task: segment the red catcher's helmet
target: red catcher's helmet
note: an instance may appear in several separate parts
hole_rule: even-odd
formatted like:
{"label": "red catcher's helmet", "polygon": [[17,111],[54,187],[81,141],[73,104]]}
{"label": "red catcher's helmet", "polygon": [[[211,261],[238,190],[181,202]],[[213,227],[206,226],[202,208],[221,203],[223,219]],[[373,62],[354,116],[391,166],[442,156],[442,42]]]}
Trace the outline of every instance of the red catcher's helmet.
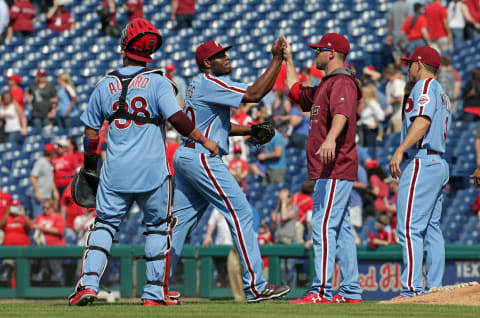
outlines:
{"label": "red catcher's helmet", "polygon": [[144,19],[135,19],[123,29],[120,43],[122,51],[130,58],[137,61],[146,62],[154,62],[150,55],[160,48],[162,44],[162,37],[160,33],[152,23]]}

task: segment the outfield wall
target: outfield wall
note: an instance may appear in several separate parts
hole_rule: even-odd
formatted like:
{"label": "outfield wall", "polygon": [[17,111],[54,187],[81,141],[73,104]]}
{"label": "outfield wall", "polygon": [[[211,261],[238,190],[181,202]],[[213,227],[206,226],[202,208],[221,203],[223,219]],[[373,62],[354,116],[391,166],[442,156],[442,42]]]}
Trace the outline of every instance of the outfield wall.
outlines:
{"label": "outfield wall", "polygon": [[[0,288],[0,298],[65,298],[73,291],[73,287],[30,287],[30,268],[32,259],[71,258],[81,258],[83,247],[75,246],[50,247],[46,246],[12,247],[0,247],[0,259],[14,259],[16,263],[16,288]],[[359,264],[360,284],[364,291],[363,298],[369,300],[387,299],[397,295],[401,288],[401,248],[397,245],[380,247],[376,250],[371,250],[364,246],[357,247]],[[182,252],[183,272],[183,281],[172,285],[171,289],[178,290],[186,297],[201,297],[214,299],[232,298],[232,293],[229,287],[215,288],[214,259],[226,257],[230,250],[231,246],[211,246],[206,248],[197,246],[186,246]],[[298,297],[307,291],[308,282],[313,276],[313,267],[309,266],[313,261],[313,250],[305,250],[302,245],[276,245],[261,246],[262,255],[269,258],[269,281],[275,284],[282,284],[282,263],[295,266],[298,271],[290,276],[290,282],[296,282],[299,286],[293,288],[287,298]],[[110,264],[119,264],[119,290],[123,298],[139,297],[146,280],[144,275],[145,263],[143,257],[143,246],[124,246],[112,246]],[[480,246],[446,245],[446,264],[443,284],[448,285],[463,282],[480,281]],[[341,279],[339,269],[336,265],[333,280],[334,289],[338,289]],[[305,273],[307,278],[302,281],[299,277]],[[284,262],[286,256],[291,262]]]}

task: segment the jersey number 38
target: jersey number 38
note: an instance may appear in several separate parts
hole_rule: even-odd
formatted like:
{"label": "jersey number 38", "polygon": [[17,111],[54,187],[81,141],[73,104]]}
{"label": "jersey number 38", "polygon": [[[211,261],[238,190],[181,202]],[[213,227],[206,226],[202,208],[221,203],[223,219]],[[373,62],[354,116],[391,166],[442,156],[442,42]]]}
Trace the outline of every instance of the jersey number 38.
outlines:
{"label": "jersey number 38", "polygon": [[[139,114],[143,114],[143,117],[147,118],[151,118],[151,114],[147,109],[147,102],[144,97],[138,96],[132,99],[130,103],[126,102],[125,105],[125,110],[137,116],[142,116]],[[115,119],[114,122],[116,128],[121,129],[125,129],[130,127],[132,120]],[[112,106],[113,113],[117,110],[119,106],[119,101],[116,101]],[[142,126],[146,124],[138,121],[134,121],[134,124],[138,126]]]}

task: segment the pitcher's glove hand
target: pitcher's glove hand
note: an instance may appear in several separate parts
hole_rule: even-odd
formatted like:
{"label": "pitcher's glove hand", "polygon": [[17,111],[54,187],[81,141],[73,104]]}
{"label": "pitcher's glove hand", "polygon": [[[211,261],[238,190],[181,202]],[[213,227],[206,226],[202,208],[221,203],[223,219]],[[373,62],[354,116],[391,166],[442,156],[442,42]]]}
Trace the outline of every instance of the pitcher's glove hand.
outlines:
{"label": "pitcher's glove hand", "polygon": [[72,197],[75,203],[81,207],[90,208],[96,208],[96,197],[99,181],[99,175],[97,171],[93,170],[82,170],[75,176],[71,186],[71,191]]}
{"label": "pitcher's glove hand", "polygon": [[267,143],[274,137],[275,133],[274,125],[270,122],[264,122],[259,124],[251,126],[251,133],[250,131],[251,138],[247,141],[253,145],[263,145]]}

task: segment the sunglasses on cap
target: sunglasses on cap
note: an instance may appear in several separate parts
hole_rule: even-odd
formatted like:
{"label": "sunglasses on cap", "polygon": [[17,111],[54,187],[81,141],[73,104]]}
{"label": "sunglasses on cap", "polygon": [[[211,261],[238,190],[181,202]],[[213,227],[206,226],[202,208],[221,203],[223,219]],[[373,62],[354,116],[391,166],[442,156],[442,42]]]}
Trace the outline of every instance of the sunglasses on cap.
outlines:
{"label": "sunglasses on cap", "polygon": [[328,48],[316,48],[315,53],[317,55],[323,52],[329,51],[333,51],[332,49]]}

